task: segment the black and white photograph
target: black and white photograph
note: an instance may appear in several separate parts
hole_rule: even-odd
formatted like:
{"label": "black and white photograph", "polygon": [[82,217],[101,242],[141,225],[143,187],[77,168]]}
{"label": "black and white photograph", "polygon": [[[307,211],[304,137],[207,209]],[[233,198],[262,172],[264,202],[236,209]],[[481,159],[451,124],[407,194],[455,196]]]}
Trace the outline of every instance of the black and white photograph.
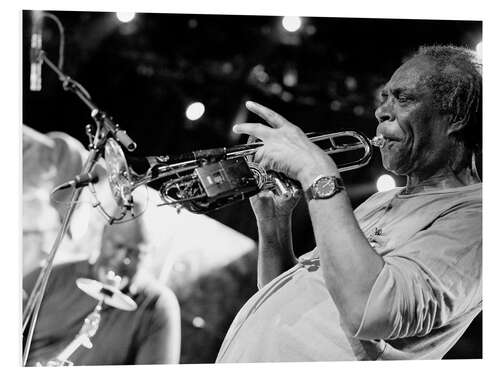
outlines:
{"label": "black and white photograph", "polygon": [[354,15],[227,12],[198,12],[110,10],[44,7],[18,8],[20,64],[19,99],[19,261],[16,266],[19,273],[19,367],[52,367],[154,365],[166,371],[189,364],[213,364],[330,363],[362,361],[437,361],[444,363],[483,361],[483,19],[479,17],[371,17]]}

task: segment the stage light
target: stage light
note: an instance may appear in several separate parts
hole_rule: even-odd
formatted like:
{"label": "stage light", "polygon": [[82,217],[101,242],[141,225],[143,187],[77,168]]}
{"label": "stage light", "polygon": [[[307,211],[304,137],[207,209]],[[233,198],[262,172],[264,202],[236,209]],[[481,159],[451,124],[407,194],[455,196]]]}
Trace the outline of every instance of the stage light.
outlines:
{"label": "stage light", "polygon": [[269,75],[267,74],[263,65],[259,64],[260,65],[257,65],[251,70],[250,77],[254,78],[260,83],[267,83],[269,80]]}
{"label": "stage light", "polygon": [[186,110],[185,114],[188,119],[192,121],[198,120],[198,119],[202,117],[205,111],[205,107],[203,103],[199,102],[194,102],[189,105]]}
{"label": "stage light", "polygon": [[285,30],[289,32],[294,32],[298,31],[301,27],[302,25],[302,21],[300,17],[292,16],[284,16],[282,20],[282,25]]}
{"label": "stage light", "polygon": [[283,78],[283,82],[285,86],[292,87],[297,85],[298,79],[297,70],[293,68],[288,68],[284,73]]}
{"label": "stage light", "polygon": [[206,324],[205,320],[201,317],[197,316],[195,317],[194,317],[192,321],[192,325],[197,328],[204,328]]}
{"label": "stage light", "polygon": [[291,102],[293,100],[293,96],[290,92],[284,91],[281,95],[281,99],[286,102]]}
{"label": "stage light", "polygon": [[136,14],[133,12],[117,12],[116,15],[117,18],[120,22],[127,23],[133,20]]}
{"label": "stage light", "polygon": [[354,91],[358,88],[358,84],[357,79],[351,76],[347,76],[345,79],[345,83],[344,81],[346,88],[350,91]]}
{"label": "stage light", "polygon": [[330,109],[334,111],[339,111],[341,109],[342,105],[342,103],[341,102],[337,100],[333,100],[330,104]]}
{"label": "stage light", "polygon": [[380,192],[390,190],[396,187],[396,184],[394,178],[389,175],[385,174],[380,176],[377,180],[376,187],[377,185],[377,190]]}
{"label": "stage light", "polygon": [[358,105],[353,108],[353,113],[357,116],[363,116],[365,113],[365,108],[363,106],[359,105]]}

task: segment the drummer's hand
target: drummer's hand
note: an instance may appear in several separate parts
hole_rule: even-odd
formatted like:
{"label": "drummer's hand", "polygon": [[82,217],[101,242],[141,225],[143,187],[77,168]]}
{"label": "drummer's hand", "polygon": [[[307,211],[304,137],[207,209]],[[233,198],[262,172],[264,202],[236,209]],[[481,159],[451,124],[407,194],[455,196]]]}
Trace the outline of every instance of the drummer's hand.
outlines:
{"label": "drummer's hand", "polygon": [[338,175],[337,167],[331,158],[320,148],[308,139],[301,129],[270,109],[249,100],[246,104],[247,109],[264,119],[271,127],[258,123],[247,123],[237,124],[233,127],[233,131],[240,134],[247,134],[261,140],[264,144],[255,153],[254,160],[266,170],[280,172],[291,178],[299,181],[303,188],[307,188],[318,175]]}

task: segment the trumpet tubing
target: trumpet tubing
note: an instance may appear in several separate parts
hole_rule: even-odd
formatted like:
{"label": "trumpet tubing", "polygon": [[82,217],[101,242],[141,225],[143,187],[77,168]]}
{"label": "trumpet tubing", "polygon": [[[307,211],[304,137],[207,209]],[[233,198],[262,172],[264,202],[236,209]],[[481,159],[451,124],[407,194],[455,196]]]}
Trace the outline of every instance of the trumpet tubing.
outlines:
{"label": "trumpet tubing", "polygon": [[[111,138],[105,148],[105,159],[108,171],[108,178],[115,201],[124,210],[130,210],[133,205],[132,192],[138,187],[156,181],[161,181],[159,193],[165,205],[181,206],[195,213],[205,213],[247,198],[263,190],[270,190],[286,198],[292,196],[299,187],[298,183],[279,173],[265,170],[251,160],[258,148],[262,146],[262,142],[238,145],[230,148],[219,148],[195,151],[177,156],[156,156],[147,158],[150,166],[144,174],[137,174],[128,165],[120,146]],[[336,164],[341,172],[361,168],[370,162],[374,146],[383,147],[384,140],[381,135],[370,140],[361,133],[350,130],[308,136],[309,139],[329,155],[341,154],[359,151],[363,154],[354,160]],[[351,142],[341,141],[350,138]]]}

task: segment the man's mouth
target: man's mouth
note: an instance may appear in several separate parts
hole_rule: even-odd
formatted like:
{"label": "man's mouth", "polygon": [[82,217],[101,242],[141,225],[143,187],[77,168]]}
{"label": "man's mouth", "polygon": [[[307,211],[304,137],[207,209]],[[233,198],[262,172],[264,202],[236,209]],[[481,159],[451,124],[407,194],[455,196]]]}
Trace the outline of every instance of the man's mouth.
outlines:
{"label": "man's mouth", "polygon": [[380,134],[378,135],[372,139],[372,144],[380,148],[385,148],[392,143],[399,142],[400,140],[394,137],[383,135],[385,134]]}
{"label": "man's mouth", "polygon": [[388,141],[392,141],[395,142],[400,141],[399,139],[393,136],[382,134],[384,138]]}
{"label": "man's mouth", "polygon": [[401,139],[394,137],[390,137],[390,136],[385,138],[385,146],[388,147],[397,143],[401,143],[402,141]]}

